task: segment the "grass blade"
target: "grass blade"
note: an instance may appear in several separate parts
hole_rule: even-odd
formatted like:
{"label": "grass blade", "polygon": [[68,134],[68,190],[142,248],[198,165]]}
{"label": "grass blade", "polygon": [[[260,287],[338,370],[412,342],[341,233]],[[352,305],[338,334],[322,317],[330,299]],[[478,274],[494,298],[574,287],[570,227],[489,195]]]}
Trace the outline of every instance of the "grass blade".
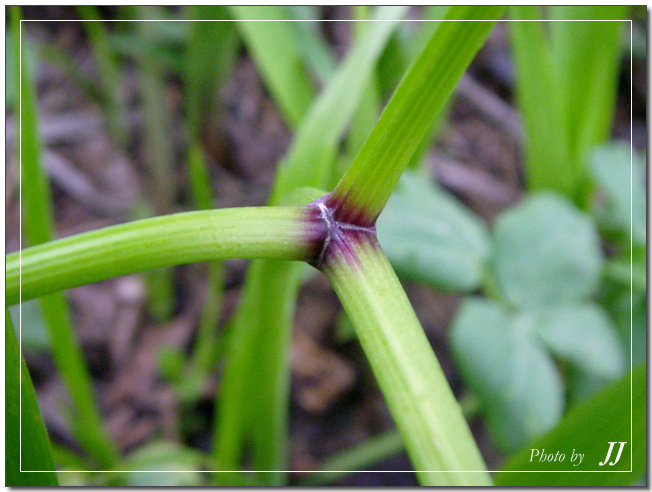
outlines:
{"label": "grass blade", "polygon": [[319,470],[324,470],[313,473],[300,484],[303,486],[320,486],[327,485],[346,477],[358,470],[365,470],[381,461],[397,454],[404,449],[403,442],[400,435],[397,431],[390,431],[377,437],[373,437],[358,445],[343,451],[334,456],[327,459],[320,465]]}
{"label": "grass blade", "polygon": [[332,165],[337,153],[339,142],[361,99],[364,95],[367,84],[376,62],[389,37],[397,25],[397,20],[391,21],[387,19],[400,19],[407,9],[403,7],[381,7],[376,12],[375,21],[368,30],[352,48],[350,52],[323,92],[311,107],[309,113],[295,135],[292,145],[279,169],[270,200],[272,204],[278,203],[284,195],[299,187],[306,186],[321,188],[329,188],[333,173]]}
{"label": "grass blade", "polygon": [[[81,446],[102,465],[110,465],[117,460],[117,453],[102,425],[99,409],[95,401],[90,377],[79,345],[73,333],[69,309],[63,294],[57,293],[41,299],[41,309],[47,326],[55,364],[73,400],[75,416],[71,422]],[[38,113],[34,81],[23,58],[20,65],[20,110],[19,155],[21,188],[25,228],[24,232],[30,244],[37,245],[50,241],[53,236],[53,222],[50,188],[41,162],[41,143],[38,131]],[[20,288],[20,269],[16,268],[14,281],[17,292]],[[19,15],[16,9],[13,20],[16,34],[21,33],[18,24]],[[18,268],[23,251],[13,255]],[[28,182],[30,186],[22,187],[22,182]]]}
{"label": "grass blade", "polygon": [[292,28],[287,22],[279,22],[289,17],[282,6],[231,6],[230,10],[233,16],[240,21],[236,23],[250,54],[255,61],[265,81],[285,120],[290,127],[297,127],[309,107],[315,92],[305,70],[301,54],[297,49]]}
{"label": "grass blade", "polygon": [[526,132],[526,175],[529,188],[554,190],[567,196],[581,206],[585,206],[590,193],[589,181],[586,175],[586,162],[591,148],[608,138],[612,120],[617,87],[619,51],[622,22],[584,22],[593,19],[622,19],[626,13],[625,6],[559,6],[550,8],[550,17],[559,21],[544,24],[551,29],[547,37],[543,22],[523,22],[541,19],[541,9],[533,6],[514,6],[509,8],[513,19],[523,21],[510,23],[510,31],[516,62],[516,89]]}
{"label": "grass blade", "polygon": [[[5,485],[10,487],[21,486],[58,486],[51,448],[47,432],[42,420],[36,397],[28,371],[20,352],[9,314],[6,310],[5,340],[6,348],[5,373],[6,395],[6,417],[5,428],[6,432]],[[47,473],[29,473],[22,470],[50,471]]]}
{"label": "grass blade", "polygon": [[89,38],[93,53],[98,65],[100,82],[104,93],[109,127],[119,147],[125,151],[128,142],[129,134],[127,126],[128,121],[123,87],[121,82],[119,61],[110,46],[108,32],[105,25],[98,20],[102,18],[98,8],[94,6],[80,6],[76,7],[80,17],[84,20],[83,25]]}
{"label": "grass blade", "polygon": [[498,19],[503,9],[499,7],[454,7],[449,10],[445,20],[460,19],[475,19],[479,22],[444,22],[439,27],[420,56],[411,67],[383,112],[376,126],[353,163],[333,191],[333,203],[346,201],[351,210],[346,211],[336,210],[336,217],[347,222],[355,222],[354,217],[365,215],[367,225],[373,224],[390,196],[402,172],[405,168],[462,75]]}
{"label": "grass blade", "polygon": [[[619,487],[635,484],[646,472],[646,365],[643,364],[621,380],[603,390],[588,401],[579,404],[550,432],[510,459],[502,468],[502,472],[496,476],[496,485],[503,487],[515,486],[523,487],[544,485],[570,487],[584,486],[597,487],[602,486]],[[558,450],[567,453],[576,450],[584,455],[582,463],[577,466],[571,465],[569,456],[564,462],[539,462],[536,458],[532,460],[532,449]],[[610,441],[627,443],[619,461],[612,466],[600,467],[599,463],[605,460]],[[613,454],[610,461],[616,458]]]}

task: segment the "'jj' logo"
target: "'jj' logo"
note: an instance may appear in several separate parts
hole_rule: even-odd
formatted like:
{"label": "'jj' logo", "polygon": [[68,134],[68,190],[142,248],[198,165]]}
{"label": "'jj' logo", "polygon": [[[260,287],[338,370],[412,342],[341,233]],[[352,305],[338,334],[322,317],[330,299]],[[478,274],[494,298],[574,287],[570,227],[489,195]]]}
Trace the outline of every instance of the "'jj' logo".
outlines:
{"label": "'jj' logo", "polygon": [[[628,442],[619,442],[620,446],[617,453],[615,460],[609,463],[609,466],[614,466],[619,460],[621,456],[624,446]],[[611,455],[613,449],[616,442],[609,442],[610,445],[608,450],[607,455],[604,461],[599,463],[599,466],[604,466],[608,461]]]}

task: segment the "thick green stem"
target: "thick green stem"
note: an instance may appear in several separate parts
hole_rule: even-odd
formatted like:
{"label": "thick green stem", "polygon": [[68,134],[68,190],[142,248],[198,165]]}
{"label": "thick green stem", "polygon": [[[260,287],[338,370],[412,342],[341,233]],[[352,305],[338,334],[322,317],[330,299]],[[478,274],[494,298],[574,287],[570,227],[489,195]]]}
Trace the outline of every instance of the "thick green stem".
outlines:
{"label": "thick green stem", "polygon": [[376,240],[374,230],[350,229],[338,224],[321,266],[336,291],[356,329],[361,343],[405,443],[406,448],[422,485],[489,485],[491,482],[484,463],[463,416],[419,322],[392,268]]}
{"label": "thick green stem", "polygon": [[230,258],[265,258],[299,260],[306,258],[312,251],[313,226],[305,221],[306,210],[299,207],[263,207],[214,210],[177,214],[127,223],[54,241],[11,254],[6,257],[6,295],[8,304],[13,304],[56,291],[128,274],[166,266]]}

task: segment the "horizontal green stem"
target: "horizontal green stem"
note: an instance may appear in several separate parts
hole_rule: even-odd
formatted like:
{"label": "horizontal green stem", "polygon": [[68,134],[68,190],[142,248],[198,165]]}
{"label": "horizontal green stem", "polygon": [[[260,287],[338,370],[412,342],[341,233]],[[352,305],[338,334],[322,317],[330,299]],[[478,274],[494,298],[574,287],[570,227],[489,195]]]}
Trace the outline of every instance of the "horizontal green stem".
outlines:
{"label": "horizontal green stem", "polygon": [[323,269],[332,284],[355,327],[360,341],[402,436],[412,463],[423,485],[487,485],[491,483],[484,463],[457,403],[416,316],[396,276],[373,233],[346,234],[333,245]]}
{"label": "horizontal green stem", "polygon": [[7,304],[13,304],[53,292],[119,276],[159,267],[228,258],[267,258],[293,260],[301,260],[309,256],[312,247],[313,227],[306,222],[306,209],[299,207],[261,207],[214,210],[184,213],[131,222],[54,241],[13,253],[6,257],[6,288]]}

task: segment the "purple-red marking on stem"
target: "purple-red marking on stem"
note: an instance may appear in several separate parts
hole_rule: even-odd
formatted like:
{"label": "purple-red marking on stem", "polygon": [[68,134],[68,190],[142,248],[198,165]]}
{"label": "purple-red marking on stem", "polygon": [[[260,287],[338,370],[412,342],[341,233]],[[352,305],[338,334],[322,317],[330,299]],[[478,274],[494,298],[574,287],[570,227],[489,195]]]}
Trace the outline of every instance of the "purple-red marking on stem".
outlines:
{"label": "purple-red marking on stem", "polygon": [[307,259],[307,262],[318,269],[323,270],[336,257],[340,257],[352,265],[358,263],[357,254],[353,245],[365,242],[375,247],[377,245],[375,221],[371,222],[361,213],[355,213],[353,207],[347,207],[346,202],[334,198],[330,193],[306,206],[309,212],[308,219],[312,226],[310,230],[313,235],[310,239],[311,249],[311,257]]}

